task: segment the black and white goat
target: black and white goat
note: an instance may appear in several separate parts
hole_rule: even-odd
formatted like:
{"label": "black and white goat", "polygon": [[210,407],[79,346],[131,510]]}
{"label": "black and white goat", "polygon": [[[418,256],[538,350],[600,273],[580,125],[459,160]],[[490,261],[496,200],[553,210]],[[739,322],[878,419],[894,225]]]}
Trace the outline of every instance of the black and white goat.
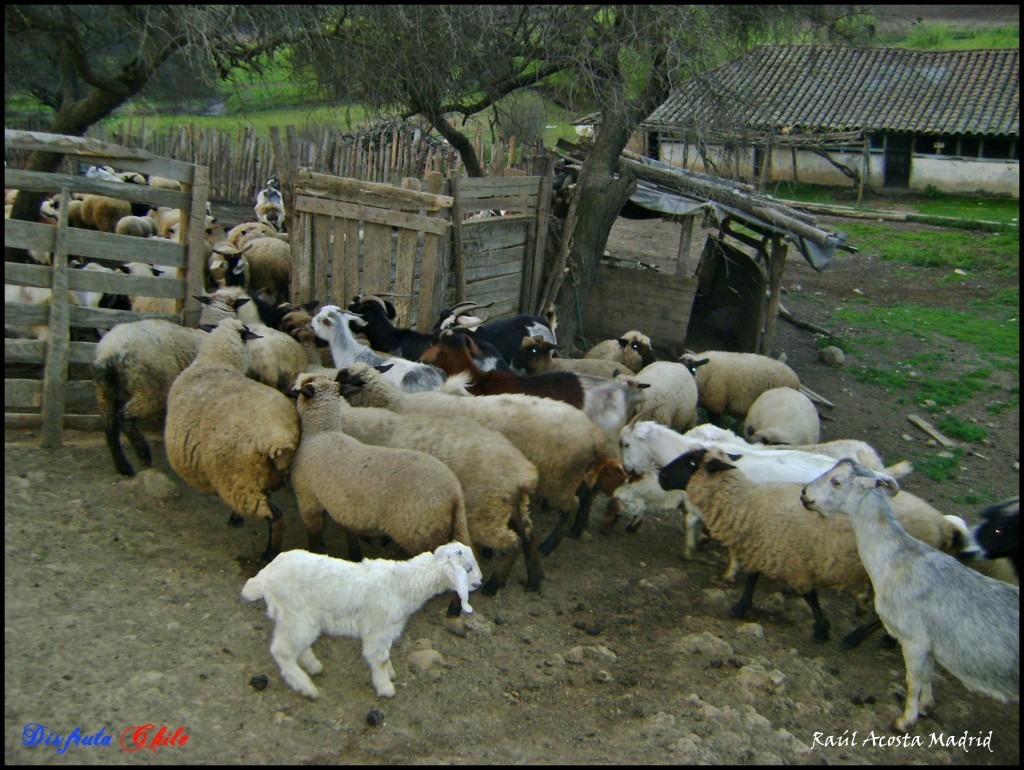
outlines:
{"label": "black and white goat", "polygon": [[529,314],[521,314],[488,322],[484,319],[469,315],[469,311],[490,306],[469,302],[463,302],[444,310],[435,326],[435,332],[456,327],[470,332],[476,340],[488,343],[495,347],[505,362],[511,365],[519,351],[524,337],[538,336],[557,346],[556,330],[557,324],[553,307],[545,316]]}
{"label": "black and white goat", "polygon": [[266,223],[279,232],[286,232],[285,208],[278,178],[274,176],[267,181],[266,187],[258,192],[255,207],[255,211],[258,221]]}

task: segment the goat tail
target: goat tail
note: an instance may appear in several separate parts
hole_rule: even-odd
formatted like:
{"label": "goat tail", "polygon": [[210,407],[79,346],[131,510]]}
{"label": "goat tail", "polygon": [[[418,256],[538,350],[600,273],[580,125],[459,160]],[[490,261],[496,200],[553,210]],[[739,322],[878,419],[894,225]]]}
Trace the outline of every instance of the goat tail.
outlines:
{"label": "goat tail", "polygon": [[464,396],[468,396],[473,395],[468,392],[468,388],[472,386],[473,382],[471,375],[468,371],[464,371],[452,375],[446,378],[440,389],[441,392],[453,395]]}
{"label": "goat tail", "polygon": [[914,469],[913,464],[905,460],[888,466],[883,471],[894,479],[899,479],[910,474]]}
{"label": "goat tail", "polygon": [[264,594],[264,588],[263,581],[259,573],[246,582],[242,590],[241,595],[244,600],[250,602],[263,598]]}

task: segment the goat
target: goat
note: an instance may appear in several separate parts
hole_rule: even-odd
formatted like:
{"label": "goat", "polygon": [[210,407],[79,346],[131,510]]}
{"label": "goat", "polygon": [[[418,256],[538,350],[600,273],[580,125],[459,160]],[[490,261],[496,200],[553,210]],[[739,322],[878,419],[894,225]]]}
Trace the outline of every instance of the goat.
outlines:
{"label": "goat", "polygon": [[539,336],[557,346],[555,332],[557,325],[554,309],[549,310],[545,317],[529,314],[520,314],[512,317],[489,321],[465,314],[470,310],[489,306],[468,302],[464,302],[442,311],[439,319],[434,328],[435,333],[450,328],[460,328],[471,330],[473,335],[477,340],[489,343],[495,347],[505,362],[511,364],[520,349],[523,338],[530,336]]}

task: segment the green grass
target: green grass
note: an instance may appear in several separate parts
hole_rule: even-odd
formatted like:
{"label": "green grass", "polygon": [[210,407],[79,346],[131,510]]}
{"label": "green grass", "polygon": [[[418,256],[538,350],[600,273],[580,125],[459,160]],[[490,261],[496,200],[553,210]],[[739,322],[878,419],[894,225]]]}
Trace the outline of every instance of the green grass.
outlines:
{"label": "green grass", "polygon": [[920,23],[912,26],[906,35],[898,38],[879,38],[876,44],[881,45],[927,50],[964,50],[984,48],[1019,48],[1019,25],[1010,25],[987,28],[966,27],[939,23]]}
{"label": "green grass", "polygon": [[952,228],[932,229],[897,228],[857,222],[844,222],[842,228],[847,234],[847,241],[863,251],[878,255],[883,260],[917,266],[966,270],[992,270],[1001,275],[1013,276],[1019,268],[1019,230],[1011,229],[1000,232],[972,231]]}
{"label": "green grass", "polygon": [[925,456],[915,456],[911,458],[916,472],[922,473],[935,482],[949,481],[957,481],[959,474],[959,465],[964,455],[964,448],[955,448],[947,452],[942,452]]}
{"label": "green grass", "polygon": [[954,415],[950,414],[942,418],[937,424],[938,429],[949,438],[966,442],[977,443],[987,438],[989,432],[982,427],[973,423],[963,421]]}

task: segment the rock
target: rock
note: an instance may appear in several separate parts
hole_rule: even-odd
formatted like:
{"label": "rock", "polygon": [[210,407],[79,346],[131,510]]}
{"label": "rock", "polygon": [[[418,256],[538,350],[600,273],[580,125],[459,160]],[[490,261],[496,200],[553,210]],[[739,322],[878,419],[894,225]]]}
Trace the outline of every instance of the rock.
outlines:
{"label": "rock", "polygon": [[663,712],[659,712],[646,718],[640,728],[641,735],[648,737],[658,737],[670,734],[674,730],[676,723],[676,719],[674,715]]}
{"label": "rock", "polygon": [[691,634],[683,638],[676,646],[675,651],[678,652],[704,654],[720,658],[728,657],[733,654],[733,649],[728,643],[708,631],[697,634]]}
{"label": "rock", "polygon": [[764,630],[760,623],[744,623],[737,628],[737,633],[754,637],[760,639],[764,639]]}
{"label": "rock", "polygon": [[133,482],[136,488],[143,494],[153,499],[160,500],[172,499],[180,496],[180,489],[174,481],[160,471],[151,468],[142,471],[137,474]]}
{"label": "rock", "polygon": [[421,674],[440,667],[444,662],[443,656],[435,650],[430,649],[416,651],[410,654],[407,659],[412,671],[417,674]]}
{"label": "rock", "polygon": [[601,669],[603,670],[599,670],[595,673],[593,678],[595,682],[602,683],[607,683],[612,681],[613,679],[612,675],[608,671]]}
{"label": "rock", "polygon": [[744,690],[749,691],[757,690],[767,693],[775,693],[785,676],[776,684],[776,672],[770,673],[758,664],[750,664],[742,668],[737,672],[736,681]]}
{"label": "rock", "polygon": [[839,348],[835,346],[828,346],[819,350],[818,354],[820,360],[830,367],[835,368],[841,368],[845,363],[845,353]]}

